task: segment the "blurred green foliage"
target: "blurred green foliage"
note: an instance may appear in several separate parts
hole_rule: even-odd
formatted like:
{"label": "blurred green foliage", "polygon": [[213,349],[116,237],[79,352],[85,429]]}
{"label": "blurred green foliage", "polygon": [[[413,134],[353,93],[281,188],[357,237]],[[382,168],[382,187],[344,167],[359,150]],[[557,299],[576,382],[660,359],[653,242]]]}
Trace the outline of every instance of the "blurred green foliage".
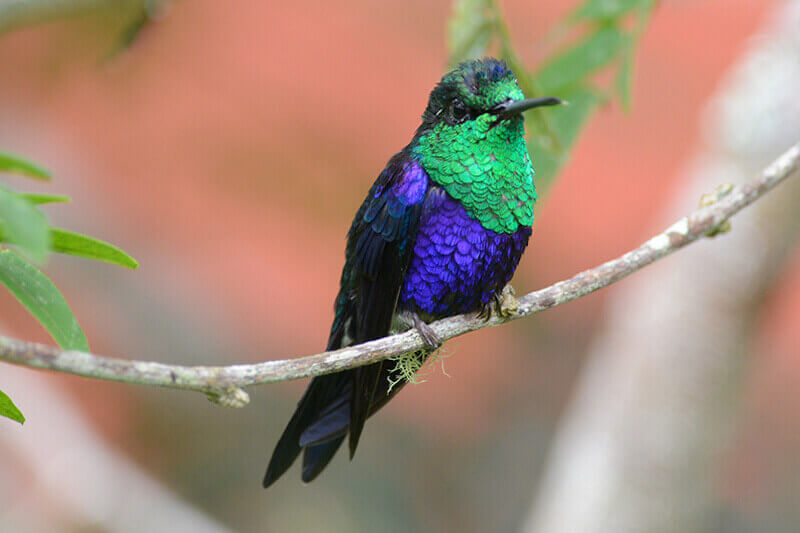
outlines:
{"label": "blurred green foliage", "polygon": [[88,351],[88,343],[85,336],[66,301],[52,282],[37,268],[11,250],[1,250],[0,255],[0,281],[45,328],[62,348],[69,350]]}
{"label": "blurred green foliage", "polygon": [[42,262],[46,256],[48,244],[48,227],[45,215],[33,204],[25,198],[4,187],[0,187],[0,233],[4,242],[16,245],[23,254],[37,262]]}
{"label": "blurred green foliage", "polygon": [[[586,0],[568,15],[558,29],[564,37],[559,39],[551,56],[536,69],[528,68],[517,54],[497,0],[456,0],[453,15],[448,24],[447,41],[451,65],[494,52],[516,73],[521,88],[528,97],[555,96],[568,101],[571,105],[546,113],[531,111],[528,118],[529,146],[536,171],[538,189],[546,190],[567,158],[579,132],[596,107],[616,95],[626,110],[630,107],[630,87],[635,47],[657,0]],[[606,88],[596,80],[599,72],[615,70],[613,80]]]}
{"label": "blurred green foliage", "polygon": [[50,249],[55,252],[83,257],[102,261],[133,269],[138,267],[138,262],[125,252],[115,246],[98,239],[59,228],[50,228]]}
{"label": "blurred green foliage", "polygon": [[22,413],[18,408],[6,394],[0,391],[0,416],[4,416],[21,424],[26,420]]}
{"label": "blurred green foliage", "polygon": [[[134,269],[139,265],[132,257],[120,249],[104,241],[62,229],[49,227],[46,215],[38,208],[44,204],[71,201],[67,196],[17,192],[5,186],[0,186],[0,242],[11,245],[13,249],[0,249],[0,281],[23,306],[34,316],[63,349],[85,351],[89,350],[87,339],[65,299],[50,279],[32,263],[42,264],[50,251],[103,261]],[[50,180],[49,172],[28,160],[0,152],[0,171],[40,179]],[[22,422],[24,418],[8,397],[0,391],[0,415]]]}

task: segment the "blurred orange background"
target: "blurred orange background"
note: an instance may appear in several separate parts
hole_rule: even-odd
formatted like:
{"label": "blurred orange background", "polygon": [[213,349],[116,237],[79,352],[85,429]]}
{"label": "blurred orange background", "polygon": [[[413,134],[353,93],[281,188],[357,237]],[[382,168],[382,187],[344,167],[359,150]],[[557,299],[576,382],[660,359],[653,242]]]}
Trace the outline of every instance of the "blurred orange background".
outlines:
{"label": "blurred orange background", "polygon": [[[325,347],[350,219],[385,162],[411,139],[430,91],[444,70],[447,2],[357,2],[229,3],[198,0],[174,3],[119,56],[102,61],[122,23],[104,14],[17,30],[0,40],[0,141],[4,150],[25,155],[54,171],[47,191],[71,195],[74,203],[47,207],[53,223],[117,243],[141,262],[137,272],[53,255],[46,270],[68,298],[96,353],[185,364],[224,364],[312,354]],[[247,409],[230,411],[207,404],[202,396],[58,376],[47,377],[51,387],[68,390],[105,437],[185,498],[236,530],[315,529],[332,513],[351,530],[513,531],[530,504],[547,446],[611,289],[515,324],[471,334],[447,344],[446,376],[436,367],[421,386],[410,386],[368,425],[353,463],[341,455],[313,486],[302,487],[295,469],[266,493],[259,486],[268,457],[305,383],[275,384],[254,389]],[[635,247],[656,230],[658,210],[675,186],[677,173],[697,149],[702,107],[774,3],[766,0],[705,0],[661,3],[637,51],[632,112],[608,105],[594,116],[553,188],[539,201],[531,244],[514,280],[518,293],[545,286]],[[778,464],[796,459],[800,430],[800,275],[792,268],[771,299],[747,388],[746,415],[718,481],[721,500],[746,521],[789,511],[795,501],[771,497],[800,487]],[[509,0],[503,4],[519,54],[532,66],[544,57],[543,38],[575,3]],[[0,294],[0,321],[15,337],[50,343],[50,339],[5,291]],[[25,411],[27,391],[1,385]],[[25,412],[32,425],[47,419],[47,412]]]}

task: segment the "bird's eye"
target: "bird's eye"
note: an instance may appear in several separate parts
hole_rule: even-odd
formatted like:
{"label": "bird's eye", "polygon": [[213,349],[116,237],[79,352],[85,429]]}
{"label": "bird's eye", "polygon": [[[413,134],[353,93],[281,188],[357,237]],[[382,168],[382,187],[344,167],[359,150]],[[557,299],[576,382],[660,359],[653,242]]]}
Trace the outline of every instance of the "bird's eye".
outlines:
{"label": "bird's eye", "polygon": [[451,118],[453,123],[459,124],[463,122],[468,118],[469,112],[468,108],[462,103],[458,100],[454,100],[451,104],[450,111]]}

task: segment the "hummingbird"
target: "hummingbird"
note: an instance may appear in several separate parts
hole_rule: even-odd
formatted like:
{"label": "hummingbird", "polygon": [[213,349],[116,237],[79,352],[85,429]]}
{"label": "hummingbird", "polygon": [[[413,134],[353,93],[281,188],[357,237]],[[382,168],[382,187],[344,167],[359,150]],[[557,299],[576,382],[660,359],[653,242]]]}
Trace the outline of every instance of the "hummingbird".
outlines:
{"label": "hummingbird", "polygon": [[[488,317],[494,311],[503,314],[501,295],[512,277],[531,236],[536,196],[534,173],[526,145],[522,112],[537,107],[563,103],[555,97],[525,98],[511,69],[501,60],[486,58],[462,63],[442,77],[431,93],[421,122],[410,143],[388,161],[358,210],[347,235],[345,258],[327,350],[334,350],[415,328],[424,341],[427,354],[442,346],[429,322],[453,315],[477,311]],[[284,474],[303,450],[301,479],[308,483],[321,474],[349,434],[349,453],[352,460],[366,420],[396,395],[403,385],[398,369],[385,361],[313,378],[276,446],[262,483],[266,489]]]}

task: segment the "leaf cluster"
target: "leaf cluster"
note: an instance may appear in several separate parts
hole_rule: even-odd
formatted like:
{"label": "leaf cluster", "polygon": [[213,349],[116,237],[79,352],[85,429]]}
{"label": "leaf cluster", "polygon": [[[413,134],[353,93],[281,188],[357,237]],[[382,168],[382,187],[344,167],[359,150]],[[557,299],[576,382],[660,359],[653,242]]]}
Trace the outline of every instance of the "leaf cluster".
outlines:
{"label": "leaf cluster", "polygon": [[[66,196],[23,192],[16,191],[5,185],[0,185],[0,283],[40,322],[62,349],[68,350],[89,351],[87,339],[65,299],[55,285],[37,266],[43,264],[49,252],[55,252],[108,262],[129,268],[135,268],[139,265],[132,257],[120,249],[102,240],[63,229],[50,226],[46,215],[40,208],[46,204],[70,202],[70,198]],[[0,173],[15,174],[35,179],[49,181],[51,177],[50,173],[36,164],[19,157],[0,152]],[[22,423],[25,419],[9,397],[0,391],[0,414]]]}

